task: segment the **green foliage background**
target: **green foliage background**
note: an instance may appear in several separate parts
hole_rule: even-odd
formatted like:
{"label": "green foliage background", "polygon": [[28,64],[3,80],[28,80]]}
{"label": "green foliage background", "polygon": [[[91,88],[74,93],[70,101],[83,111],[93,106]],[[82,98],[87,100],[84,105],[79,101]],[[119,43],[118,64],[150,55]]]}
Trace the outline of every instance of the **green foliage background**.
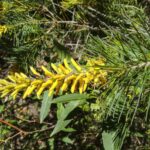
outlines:
{"label": "green foliage background", "polygon": [[[149,13],[149,1],[123,0],[108,0],[104,1],[100,0],[46,0],[40,1],[30,0],[2,0],[0,3],[0,25],[6,25],[7,31],[0,39],[0,66],[1,78],[14,71],[18,72],[22,71],[29,75],[29,66],[31,65],[37,68],[42,65],[48,65],[52,62],[56,63],[61,61],[67,57],[72,57],[77,60],[80,64],[84,64],[86,59],[95,58],[100,55],[106,59],[106,67],[96,66],[108,71],[108,83],[102,87],[89,88],[86,94],[82,95],[77,93],[74,95],[61,95],[58,97],[49,98],[45,92],[41,102],[35,96],[31,97],[26,100],[19,98],[14,102],[8,97],[0,99],[0,118],[7,121],[25,131],[29,131],[27,135],[21,135],[13,128],[0,122],[0,148],[4,149],[97,149],[113,150],[126,149],[148,149],[150,146],[150,87],[150,38]],[[56,103],[51,102],[53,99]]]}

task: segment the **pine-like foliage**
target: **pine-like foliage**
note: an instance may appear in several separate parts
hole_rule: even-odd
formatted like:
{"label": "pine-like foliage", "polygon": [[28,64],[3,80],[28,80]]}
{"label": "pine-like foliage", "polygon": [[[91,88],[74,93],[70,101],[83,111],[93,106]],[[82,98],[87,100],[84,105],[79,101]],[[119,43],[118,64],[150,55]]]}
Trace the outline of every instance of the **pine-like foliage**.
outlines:
{"label": "pine-like foliage", "polygon": [[[142,115],[143,119],[146,124],[145,130],[148,130],[149,126],[148,124],[149,120],[150,110],[150,75],[150,56],[149,43],[150,45],[149,24],[148,19],[146,15],[144,20],[140,16],[135,20],[130,19],[130,25],[128,29],[124,28],[124,26],[120,26],[120,31],[115,29],[110,28],[107,33],[112,32],[112,37],[109,33],[105,39],[101,39],[94,37],[92,41],[89,45],[90,52],[95,55],[100,54],[105,58],[107,63],[104,69],[113,70],[109,77],[107,86],[108,86],[107,90],[101,94],[99,99],[105,99],[105,104],[106,104],[104,109],[106,113],[105,122],[108,126],[103,128],[106,132],[104,134],[104,141],[108,138],[112,139],[112,142],[115,147],[114,149],[121,149],[124,139],[133,133],[132,129],[137,122],[138,116]],[[113,125],[110,124],[113,123]]]}

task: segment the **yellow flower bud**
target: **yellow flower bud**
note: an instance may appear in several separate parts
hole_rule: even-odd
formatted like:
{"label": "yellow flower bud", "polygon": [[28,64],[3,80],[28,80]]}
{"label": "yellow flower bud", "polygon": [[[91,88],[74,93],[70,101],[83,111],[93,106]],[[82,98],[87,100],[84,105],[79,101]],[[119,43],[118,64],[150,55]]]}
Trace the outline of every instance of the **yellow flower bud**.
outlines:
{"label": "yellow flower bud", "polygon": [[45,87],[43,87],[41,86],[39,90],[37,92],[37,97],[40,98],[40,96],[43,91]]}
{"label": "yellow flower bud", "polygon": [[56,80],[52,85],[49,91],[53,91],[57,86],[58,84],[58,80]]}
{"label": "yellow flower bud", "polygon": [[56,66],[55,64],[51,63],[51,67],[53,68],[56,73],[60,73],[60,72]]}
{"label": "yellow flower bud", "polygon": [[48,69],[43,66],[41,66],[41,67],[44,72],[46,76],[53,77],[54,76],[53,73],[52,73],[48,70],[46,70]]}
{"label": "yellow flower bud", "polygon": [[83,75],[83,73],[82,73],[78,75],[74,81],[71,87],[71,93],[74,93],[76,88],[76,86],[79,80]]}
{"label": "yellow flower bud", "polygon": [[61,88],[62,91],[66,91],[68,86],[68,83],[64,82]]}
{"label": "yellow flower bud", "polygon": [[30,69],[33,74],[37,76],[40,76],[40,74],[31,66],[30,65]]}
{"label": "yellow flower bud", "polygon": [[16,90],[19,89],[17,90],[21,90],[29,85],[25,84],[20,84],[22,85],[17,85],[15,88]]}
{"label": "yellow flower bud", "polygon": [[7,95],[9,95],[7,94],[11,92],[11,91],[7,89],[6,89],[2,92],[1,96],[2,98],[6,96]]}
{"label": "yellow flower bud", "polygon": [[81,72],[82,68],[77,64],[73,58],[71,58],[71,61],[73,65],[77,70],[77,71]]}
{"label": "yellow flower bud", "polygon": [[68,59],[64,59],[64,64],[67,69],[71,72],[72,70],[69,66],[67,60]]}
{"label": "yellow flower bud", "polygon": [[16,82],[16,78],[13,76],[9,75],[7,76],[9,80],[15,83]]}
{"label": "yellow flower bud", "polygon": [[61,64],[59,64],[59,67],[61,71],[65,74],[69,74],[70,71],[67,69]]}
{"label": "yellow flower bud", "polygon": [[35,85],[36,86],[42,83],[43,82],[40,78],[39,80],[35,80],[31,82],[31,85]]}
{"label": "yellow flower bud", "polygon": [[0,85],[7,85],[9,82],[8,81],[4,79],[0,79]]}

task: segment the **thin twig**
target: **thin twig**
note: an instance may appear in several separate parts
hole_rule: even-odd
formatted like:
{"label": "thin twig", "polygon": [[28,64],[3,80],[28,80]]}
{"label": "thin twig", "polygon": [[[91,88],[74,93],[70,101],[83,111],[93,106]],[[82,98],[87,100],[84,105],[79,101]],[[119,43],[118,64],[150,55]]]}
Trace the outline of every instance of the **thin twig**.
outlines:
{"label": "thin twig", "polygon": [[1,119],[0,118],[0,122],[9,126],[22,133],[26,134],[26,132],[19,128],[8,122]]}
{"label": "thin twig", "polygon": [[19,132],[15,134],[14,135],[9,137],[1,142],[0,144],[5,143],[6,143],[10,140],[21,134],[21,132]]}
{"label": "thin twig", "polygon": [[[25,132],[25,136],[30,135],[36,133],[38,133],[46,131],[51,129],[55,127],[55,125],[54,125],[50,127],[45,129],[32,131],[23,131]],[[1,140],[0,144],[5,143],[19,135],[21,135],[22,131],[21,131],[17,133],[12,136],[7,138],[8,139],[2,140]]]}

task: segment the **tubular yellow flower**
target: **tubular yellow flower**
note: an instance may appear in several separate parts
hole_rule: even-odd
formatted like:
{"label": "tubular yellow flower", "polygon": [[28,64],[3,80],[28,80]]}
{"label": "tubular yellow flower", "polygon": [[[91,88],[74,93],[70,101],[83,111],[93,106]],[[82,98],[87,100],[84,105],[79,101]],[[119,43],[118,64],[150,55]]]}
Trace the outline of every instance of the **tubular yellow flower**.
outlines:
{"label": "tubular yellow flower", "polygon": [[66,91],[68,86],[68,83],[64,82],[61,88],[62,91]]}
{"label": "tubular yellow flower", "polygon": [[9,75],[7,76],[9,79],[10,80],[13,82],[16,82],[16,78],[14,76]]}
{"label": "tubular yellow flower", "polygon": [[56,73],[60,73],[59,69],[57,68],[55,64],[51,63],[51,66]]}
{"label": "tubular yellow flower", "polygon": [[69,82],[71,80],[75,79],[77,77],[75,75],[71,75],[65,78],[65,82]]}
{"label": "tubular yellow flower", "polygon": [[5,88],[0,86],[0,91],[3,91],[4,89]]}
{"label": "tubular yellow flower", "polygon": [[83,91],[86,91],[87,86],[89,81],[90,81],[89,78],[85,78],[83,79],[85,83],[84,82]]}
{"label": "tubular yellow flower", "polygon": [[3,79],[0,79],[0,85],[7,85],[9,82]]}
{"label": "tubular yellow flower", "polygon": [[30,90],[29,88],[28,91],[27,96],[29,96],[33,91],[36,87],[37,86],[30,86]]}
{"label": "tubular yellow flower", "polygon": [[63,73],[62,75],[58,74],[59,75],[56,75],[52,78],[55,79],[60,80],[64,79],[65,75]]}
{"label": "tubular yellow flower", "polygon": [[52,84],[54,82],[51,80],[50,80],[46,81],[46,82],[42,84],[42,87],[46,88],[47,86]]}
{"label": "tubular yellow flower", "polygon": [[43,66],[41,66],[41,67],[44,72],[46,76],[53,77],[53,74],[48,70],[46,70],[48,69]]}
{"label": "tubular yellow flower", "polygon": [[68,59],[64,59],[64,64],[67,69],[71,72],[72,70],[69,66],[67,60]]}
{"label": "tubular yellow flower", "polygon": [[70,71],[67,69],[61,64],[59,64],[60,71],[61,69],[64,74],[69,74]]}
{"label": "tubular yellow flower", "polygon": [[19,75],[19,73],[15,73],[15,77],[20,79],[24,78],[21,76],[21,72]]}
{"label": "tubular yellow flower", "polygon": [[48,96],[51,96],[54,91],[52,90],[50,90]]}
{"label": "tubular yellow flower", "polygon": [[31,95],[31,94],[36,87],[37,86],[32,85],[30,86],[26,89],[26,90],[23,95],[23,99],[24,99],[28,96]]}
{"label": "tubular yellow flower", "polygon": [[17,89],[20,90],[23,88],[27,87],[29,85],[25,84],[20,84],[22,85],[18,85],[14,88],[17,90]]}
{"label": "tubular yellow flower", "polygon": [[37,97],[40,98],[40,96],[45,88],[49,85],[50,85],[54,82],[51,80],[49,80],[47,81],[41,85],[41,86],[37,92]]}
{"label": "tubular yellow flower", "polygon": [[52,85],[50,89],[50,91],[52,91],[56,88],[58,84],[58,80],[56,80]]}
{"label": "tubular yellow flower", "polygon": [[30,65],[30,69],[33,74],[37,76],[40,76],[40,74],[31,66]]}
{"label": "tubular yellow flower", "polygon": [[40,78],[39,80],[35,80],[31,82],[31,85],[35,85],[36,86],[42,83],[43,82]]}
{"label": "tubular yellow flower", "polygon": [[77,76],[77,77],[74,81],[71,87],[71,93],[74,93],[76,88],[76,86],[79,80],[83,75],[82,73]]}
{"label": "tubular yellow flower", "polygon": [[16,87],[12,84],[9,84],[5,86],[6,89],[10,89]]}
{"label": "tubular yellow flower", "polygon": [[6,89],[2,92],[1,98],[2,96],[2,98],[5,97],[8,93],[12,92],[10,90]]}
{"label": "tubular yellow flower", "polygon": [[40,98],[40,96],[43,91],[45,87],[43,87],[41,86],[39,90],[37,92],[37,97]]}
{"label": "tubular yellow flower", "polygon": [[26,78],[28,78],[25,74],[21,72],[21,74],[20,72],[21,77],[25,79]]}
{"label": "tubular yellow flower", "polygon": [[71,61],[73,65],[77,70],[77,71],[81,72],[82,68],[77,64],[73,58],[71,58]]}
{"label": "tubular yellow flower", "polygon": [[19,91],[20,90],[15,90],[14,92],[10,94],[13,98],[13,100],[15,100],[17,95]]}

